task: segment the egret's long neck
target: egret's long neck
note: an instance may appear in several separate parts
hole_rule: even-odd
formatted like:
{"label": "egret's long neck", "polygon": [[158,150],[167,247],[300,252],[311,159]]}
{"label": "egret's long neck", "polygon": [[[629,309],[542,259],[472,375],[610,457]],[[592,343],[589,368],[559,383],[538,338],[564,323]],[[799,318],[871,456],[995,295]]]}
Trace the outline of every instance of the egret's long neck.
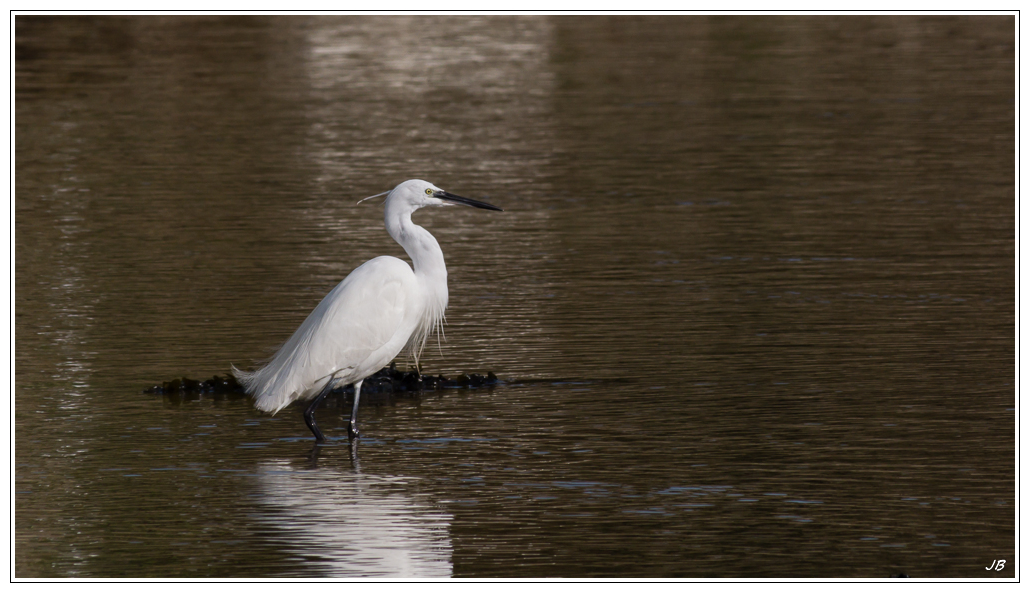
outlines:
{"label": "egret's long neck", "polygon": [[428,280],[430,285],[443,287],[443,299],[446,304],[446,291],[447,273],[442,251],[437,241],[428,231],[412,222],[410,209],[405,207],[398,207],[388,201],[385,210],[385,225],[390,236],[402,246],[412,260],[414,271],[416,275]]}
{"label": "egret's long neck", "polygon": [[389,234],[403,247],[412,260],[415,276],[422,288],[424,298],[418,324],[408,343],[409,350],[417,365],[422,351],[430,334],[441,328],[448,302],[447,273],[442,251],[437,241],[428,231],[412,222],[410,206],[405,205],[397,206],[388,199],[385,208],[385,224]]}

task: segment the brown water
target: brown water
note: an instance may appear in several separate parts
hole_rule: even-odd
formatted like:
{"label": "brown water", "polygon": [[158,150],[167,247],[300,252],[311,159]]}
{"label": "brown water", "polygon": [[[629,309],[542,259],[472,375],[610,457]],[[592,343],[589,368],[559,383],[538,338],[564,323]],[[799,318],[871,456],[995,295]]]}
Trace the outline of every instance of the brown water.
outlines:
{"label": "brown water", "polygon": [[[435,577],[1015,577],[1015,545],[1014,19],[1010,17],[200,18],[16,18],[15,379],[15,577]],[[334,441],[317,451],[296,407],[268,417],[244,399],[175,400],[141,393],[144,387],[180,376],[202,378],[265,358],[348,271],[377,254],[404,255],[383,230],[379,207],[354,202],[409,178],[425,178],[452,192],[497,203],[505,213],[451,208],[415,216],[438,237],[449,263],[451,296],[446,341],[424,360],[428,373],[495,372],[508,382],[492,389],[447,391],[364,405],[362,440],[347,445],[345,409],[321,410],[320,423]]]}

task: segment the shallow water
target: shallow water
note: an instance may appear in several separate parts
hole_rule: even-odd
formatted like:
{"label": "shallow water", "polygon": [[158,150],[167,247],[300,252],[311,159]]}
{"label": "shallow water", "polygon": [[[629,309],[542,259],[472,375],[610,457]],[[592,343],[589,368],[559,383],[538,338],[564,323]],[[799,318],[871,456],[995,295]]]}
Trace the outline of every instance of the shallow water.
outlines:
{"label": "shallow water", "polygon": [[[1015,539],[1014,19],[1010,17],[718,17],[16,18],[15,379],[15,577],[440,577],[1014,577]],[[316,450],[296,407],[271,418],[242,399],[178,399],[142,394],[143,388],[183,375],[201,379],[265,358],[348,271],[377,254],[404,255],[382,228],[380,208],[354,202],[409,178],[425,178],[452,192],[497,203],[505,213],[452,208],[415,215],[438,238],[447,257],[451,297],[446,338],[423,362],[428,373],[497,372],[505,385],[366,402],[360,443],[347,445],[345,407],[319,411],[319,422],[334,441]],[[1003,558],[1004,571],[983,570]]]}

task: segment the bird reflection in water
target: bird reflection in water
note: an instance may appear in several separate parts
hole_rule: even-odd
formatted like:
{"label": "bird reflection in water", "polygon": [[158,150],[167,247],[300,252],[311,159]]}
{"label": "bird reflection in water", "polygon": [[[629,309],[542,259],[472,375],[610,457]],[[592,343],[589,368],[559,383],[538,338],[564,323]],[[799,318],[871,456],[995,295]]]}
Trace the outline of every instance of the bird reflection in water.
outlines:
{"label": "bird reflection in water", "polygon": [[299,468],[287,460],[271,460],[259,463],[256,471],[261,503],[269,509],[261,518],[275,526],[280,542],[278,547],[293,550],[311,563],[303,576],[406,578],[450,578],[452,571],[452,548],[449,531],[453,518],[449,513],[411,495],[407,486],[416,478],[368,475],[360,471],[356,441],[349,444],[350,468],[333,467],[341,459],[332,454],[342,450],[342,446],[314,447],[310,454],[308,468]]}

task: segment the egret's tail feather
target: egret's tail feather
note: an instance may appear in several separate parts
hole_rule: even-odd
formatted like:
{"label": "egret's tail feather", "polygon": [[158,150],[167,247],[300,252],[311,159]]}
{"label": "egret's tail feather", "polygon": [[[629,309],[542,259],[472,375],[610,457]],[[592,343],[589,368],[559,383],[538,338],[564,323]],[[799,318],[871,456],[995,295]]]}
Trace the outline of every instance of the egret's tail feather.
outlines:
{"label": "egret's tail feather", "polygon": [[231,364],[231,373],[244,388],[247,393],[252,393],[252,385],[254,372],[240,370],[234,366],[236,365]]}
{"label": "egret's tail feather", "polygon": [[273,362],[256,371],[244,371],[237,369],[233,364],[231,371],[248,394],[253,395],[255,407],[263,411],[269,412],[274,415],[292,401],[292,393],[287,393],[276,380],[278,373]]}

